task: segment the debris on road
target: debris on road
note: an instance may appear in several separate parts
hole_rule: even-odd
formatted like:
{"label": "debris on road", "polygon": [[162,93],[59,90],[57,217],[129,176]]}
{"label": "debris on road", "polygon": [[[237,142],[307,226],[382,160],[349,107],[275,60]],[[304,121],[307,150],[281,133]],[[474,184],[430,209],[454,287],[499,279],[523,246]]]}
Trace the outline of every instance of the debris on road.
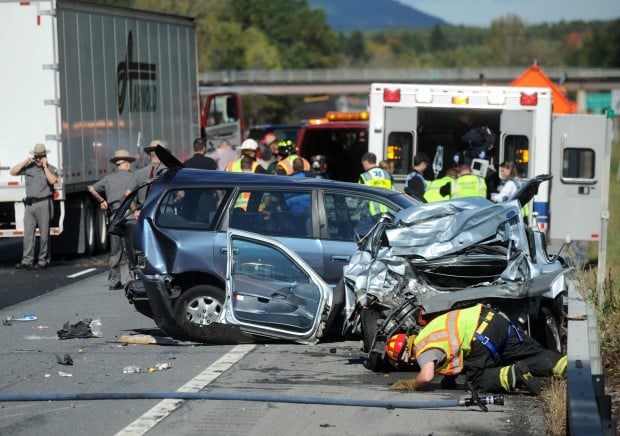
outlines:
{"label": "debris on road", "polygon": [[100,337],[93,334],[91,327],[92,320],[88,319],[83,319],[74,324],[70,325],[68,320],[63,326],[63,328],[57,331],[57,334],[60,339],[83,338]]}
{"label": "debris on road", "polygon": [[62,357],[59,354],[55,353],[54,353],[56,357],[58,363],[64,365],[73,365],[73,360],[71,356],[67,353]]}
{"label": "debris on road", "polygon": [[37,317],[35,313],[27,313],[20,317],[16,317],[12,315],[12,316],[8,317],[4,320],[3,321],[3,325],[10,326],[14,322],[24,322],[33,321],[37,319]]}
{"label": "debris on road", "polygon": [[124,374],[131,373],[140,373],[141,371],[140,367],[134,365],[130,365],[123,368],[123,372]]}
{"label": "debris on road", "polygon": [[148,371],[152,373],[157,371],[161,371],[169,369],[171,367],[170,363],[166,363],[168,362],[164,363],[160,363],[156,364],[154,367],[149,367]]}
{"label": "debris on road", "polygon": [[129,344],[147,344],[174,345],[178,342],[168,337],[157,337],[152,335],[140,334],[134,335],[124,335],[120,336],[119,341],[120,343]]}

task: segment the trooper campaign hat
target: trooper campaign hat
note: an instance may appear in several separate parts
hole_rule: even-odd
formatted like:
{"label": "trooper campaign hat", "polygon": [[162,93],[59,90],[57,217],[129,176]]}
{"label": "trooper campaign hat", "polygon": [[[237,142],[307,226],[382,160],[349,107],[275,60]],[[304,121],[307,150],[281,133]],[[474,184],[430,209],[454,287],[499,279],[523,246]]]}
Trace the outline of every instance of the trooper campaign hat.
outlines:
{"label": "trooper campaign hat", "polygon": [[157,139],[150,142],[149,146],[147,146],[143,148],[144,153],[149,153],[155,150],[158,144],[159,145],[166,149],[169,149],[169,145],[168,145],[167,141],[166,141],[162,139]]}
{"label": "trooper campaign hat", "polygon": [[135,157],[134,157],[126,150],[120,149],[115,152],[113,157],[109,159],[111,163],[115,163],[120,160],[124,160],[130,162],[130,163],[134,161],[135,161]]}
{"label": "trooper campaign hat", "polygon": [[31,152],[31,154],[35,157],[44,156],[50,152],[50,150],[46,149],[45,145],[40,143],[36,144]]}

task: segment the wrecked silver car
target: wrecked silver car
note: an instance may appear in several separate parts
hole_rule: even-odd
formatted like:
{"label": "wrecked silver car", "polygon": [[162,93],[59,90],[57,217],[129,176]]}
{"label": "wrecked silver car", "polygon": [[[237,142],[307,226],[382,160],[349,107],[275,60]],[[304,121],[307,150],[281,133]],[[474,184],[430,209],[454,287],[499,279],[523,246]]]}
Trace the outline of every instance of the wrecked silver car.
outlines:
{"label": "wrecked silver car", "polygon": [[416,206],[382,218],[360,243],[360,247],[344,270],[345,291],[355,294],[357,304],[355,312],[349,321],[354,325],[360,322],[369,368],[378,369],[383,366],[386,340],[396,333],[415,333],[431,319],[447,311],[483,302],[501,310],[525,331],[549,348],[561,350],[561,324],[568,287],[567,274],[571,269],[562,257],[547,255],[544,234],[525,226],[521,210],[537,191],[539,184],[552,178],[545,175],[529,180],[511,201],[494,203],[482,198],[459,199]]}

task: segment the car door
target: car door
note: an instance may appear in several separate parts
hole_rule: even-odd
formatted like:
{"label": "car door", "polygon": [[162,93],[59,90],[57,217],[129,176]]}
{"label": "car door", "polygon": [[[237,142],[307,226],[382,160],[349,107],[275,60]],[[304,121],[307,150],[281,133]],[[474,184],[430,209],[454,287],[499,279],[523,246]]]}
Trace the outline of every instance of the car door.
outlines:
{"label": "car door", "polygon": [[305,187],[276,188],[260,187],[240,188],[229,205],[228,224],[222,226],[216,238],[214,247],[217,270],[223,274],[226,268],[227,239],[225,231],[229,228],[233,228],[263,235],[274,238],[283,243],[302,257],[319,275],[323,276],[323,256],[321,242],[316,236],[314,228],[314,222],[317,218],[315,213],[316,207],[316,201],[313,189]]}
{"label": "car door", "polygon": [[249,232],[229,228],[227,235],[227,257],[225,321],[231,324],[239,325],[245,333],[259,336],[304,342],[311,342],[320,337],[319,333],[328,315],[325,309],[331,307],[332,297],[331,289],[321,278],[299,255],[277,240]]}

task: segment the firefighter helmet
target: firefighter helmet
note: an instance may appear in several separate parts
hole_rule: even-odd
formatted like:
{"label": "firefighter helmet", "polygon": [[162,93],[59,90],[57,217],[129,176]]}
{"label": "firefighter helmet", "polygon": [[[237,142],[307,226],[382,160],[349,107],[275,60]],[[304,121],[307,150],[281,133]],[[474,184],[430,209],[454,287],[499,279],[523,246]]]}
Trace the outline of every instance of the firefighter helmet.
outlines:
{"label": "firefighter helmet", "polygon": [[386,353],[389,359],[393,361],[398,361],[406,347],[407,343],[407,335],[403,333],[399,333],[391,337],[386,346]]}
{"label": "firefighter helmet", "polygon": [[278,155],[285,157],[295,153],[295,147],[292,141],[290,140],[282,140],[278,142]]}

